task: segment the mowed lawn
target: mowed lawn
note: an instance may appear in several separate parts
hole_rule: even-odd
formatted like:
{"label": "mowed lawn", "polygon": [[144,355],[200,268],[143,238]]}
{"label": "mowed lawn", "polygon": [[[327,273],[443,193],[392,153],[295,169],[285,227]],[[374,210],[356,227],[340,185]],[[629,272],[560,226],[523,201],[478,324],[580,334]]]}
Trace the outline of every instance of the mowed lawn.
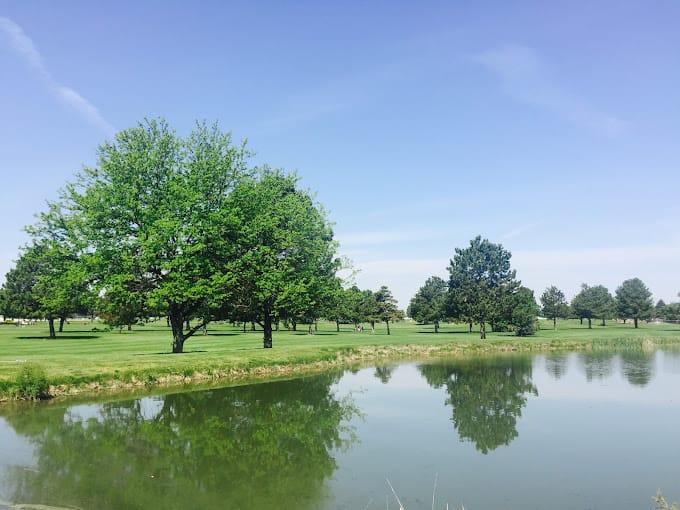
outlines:
{"label": "mowed lawn", "polygon": [[[56,339],[47,339],[47,325],[43,323],[29,326],[0,325],[0,382],[13,381],[21,368],[27,362],[40,364],[52,382],[77,382],[90,380],[128,377],[135,374],[155,373],[160,374],[172,373],[189,375],[193,372],[216,368],[251,368],[256,366],[314,361],[334,357],[338,351],[364,346],[397,346],[409,344],[437,345],[452,343],[479,345],[478,332],[468,333],[466,325],[444,324],[438,334],[434,334],[432,326],[404,322],[392,325],[392,334],[388,336],[383,325],[377,325],[374,335],[367,326],[363,332],[355,332],[352,326],[345,324],[337,334],[334,324],[321,322],[315,335],[307,334],[307,326],[300,326],[297,332],[282,329],[274,334],[274,349],[262,349],[262,331],[242,332],[240,328],[220,323],[210,325],[207,335],[198,334],[186,341],[184,354],[170,354],[171,333],[164,321],[134,326],[132,331],[106,331],[101,323],[71,321]],[[603,327],[594,322],[591,330],[577,321],[560,321],[555,332],[551,323],[543,322],[535,337],[519,338],[510,333],[488,333],[487,343],[518,344],[556,342],[568,348],[576,342],[604,342],[625,339],[653,339],[680,343],[680,325],[641,323],[640,329],[612,321]]]}

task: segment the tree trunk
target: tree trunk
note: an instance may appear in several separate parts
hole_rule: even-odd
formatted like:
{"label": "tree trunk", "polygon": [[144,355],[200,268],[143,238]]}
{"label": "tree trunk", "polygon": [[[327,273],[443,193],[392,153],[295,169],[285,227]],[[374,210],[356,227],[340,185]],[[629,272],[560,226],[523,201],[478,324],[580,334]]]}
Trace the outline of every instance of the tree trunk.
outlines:
{"label": "tree trunk", "polygon": [[469,327],[469,333],[472,333],[473,323],[471,322],[468,323]]}
{"label": "tree trunk", "polygon": [[583,317],[578,318],[580,319],[580,324],[583,325]]}
{"label": "tree trunk", "polygon": [[251,331],[256,331],[256,326],[254,321],[251,321]]}
{"label": "tree trunk", "polygon": [[634,319],[634,328],[638,329],[638,318],[634,318],[633,321]]}
{"label": "tree trunk", "polygon": [[263,327],[263,346],[265,349],[274,347],[273,346],[272,321],[271,312],[269,305],[265,304],[264,308]]}
{"label": "tree trunk", "polygon": [[592,329],[592,322],[591,318],[586,319],[588,320],[588,329]]}
{"label": "tree trunk", "polygon": [[50,317],[48,317],[49,333],[49,337],[52,338],[56,338],[56,335],[54,322],[54,318]]}
{"label": "tree trunk", "polygon": [[340,321],[338,320],[336,320],[336,332],[340,332]]}
{"label": "tree trunk", "polygon": [[391,333],[390,331],[390,327],[389,320],[387,320],[385,321],[387,329],[387,334],[390,335]]}
{"label": "tree trunk", "polygon": [[291,321],[292,325],[292,329],[293,331],[297,331],[297,322],[294,320]]}
{"label": "tree trunk", "polygon": [[184,322],[186,323],[185,326],[187,330],[191,329],[191,327],[190,320],[188,319]]}
{"label": "tree trunk", "polygon": [[605,318],[602,318],[601,322],[601,326],[605,326],[606,325],[605,320]]}
{"label": "tree trunk", "polygon": [[434,321],[434,327],[435,333],[439,333],[439,321]]}
{"label": "tree trunk", "polygon": [[554,330],[556,330],[556,317],[554,317],[553,320]]}
{"label": "tree trunk", "polygon": [[59,330],[58,328],[59,333],[61,333],[63,332],[64,322],[65,324],[65,319],[64,317],[60,317],[59,322]]}
{"label": "tree trunk", "polygon": [[127,330],[130,331],[132,330],[132,324],[128,324],[127,326]]}
{"label": "tree trunk", "polygon": [[278,318],[275,322],[275,331],[279,332],[279,321]]}
{"label": "tree trunk", "polygon": [[484,322],[480,323],[480,339],[484,340],[485,338],[486,340],[486,327]]}
{"label": "tree trunk", "polygon": [[243,325],[243,333],[247,332],[246,331],[246,323],[244,320]]}
{"label": "tree trunk", "polygon": [[314,321],[314,331],[315,333],[318,332],[318,321]]}
{"label": "tree trunk", "polygon": [[172,330],[173,337],[172,348],[172,353],[182,353],[185,340],[184,331],[183,327],[185,322],[181,312],[174,307],[171,307],[169,314],[169,318]]}
{"label": "tree trunk", "polygon": [[371,324],[372,334],[376,333],[375,332],[375,321],[371,320],[373,321],[370,321]]}

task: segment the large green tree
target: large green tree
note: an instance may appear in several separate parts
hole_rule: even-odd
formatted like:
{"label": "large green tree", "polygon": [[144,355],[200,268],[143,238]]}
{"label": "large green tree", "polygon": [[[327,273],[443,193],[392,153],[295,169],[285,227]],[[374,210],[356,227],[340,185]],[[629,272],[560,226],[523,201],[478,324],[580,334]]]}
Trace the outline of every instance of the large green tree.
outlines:
{"label": "large green tree", "polygon": [[[232,144],[230,135],[222,132],[215,126],[200,124],[186,138],[179,137],[163,120],[148,120],[116,135],[114,140],[103,144],[99,149],[97,165],[82,170],[76,182],[65,188],[60,206],[68,220],[70,233],[92,256],[92,273],[100,294],[110,293],[133,300],[142,299],[146,307],[167,314],[173,333],[172,352],[183,352],[185,340],[205,326],[233,295],[234,279],[230,262],[235,255],[234,218],[226,201],[237,183],[250,173],[246,165],[247,153],[244,146]],[[43,230],[54,230],[49,214],[42,221],[49,225]],[[193,328],[184,329],[189,319],[198,318]]]}
{"label": "large green tree", "polygon": [[547,318],[553,321],[553,327],[556,329],[557,318],[567,318],[569,311],[569,307],[564,294],[560,289],[553,285],[545,289],[540,299],[542,307],[542,314]]}
{"label": "large green tree", "polygon": [[511,254],[500,245],[492,243],[478,235],[467,248],[456,248],[454,257],[450,262],[448,269],[450,275],[449,285],[451,308],[466,320],[480,324],[480,339],[486,339],[486,324],[491,321],[501,313],[502,304],[506,295],[516,289],[520,283],[516,280],[516,273],[511,267],[510,262]]}
{"label": "large green tree", "polygon": [[447,282],[438,276],[432,276],[426,280],[425,284],[420,288],[410,302],[407,313],[412,318],[420,323],[427,324],[433,324],[435,333],[439,333],[439,324],[445,317],[446,311],[445,309],[448,286]]}
{"label": "large green tree", "polygon": [[272,348],[272,318],[284,313],[301,320],[313,321],[322,316],[340,286],[336,274],[341,262],[335,255],[336,247],[331,227],[323,210],[306,190],[299,189],[297,177],[265,169],[259,177],[245,179],[237,185],[228,200],[228,207],[234,219],[235,233],[233,242],[236,250],[230,268],[237,291],[235,297],[238,302],[246,301],[254,319],[262,326],[264,333],[263,344],[265,348]]}
{"label": "large green tree", "polygon": [[620,318],[633,320],[635,328],[638,328],[638,321],[651,318],[653,310],[653,305],[652,294],[643,282],[639,278],[627,279],[617,288],[615,293],[617,314]]}

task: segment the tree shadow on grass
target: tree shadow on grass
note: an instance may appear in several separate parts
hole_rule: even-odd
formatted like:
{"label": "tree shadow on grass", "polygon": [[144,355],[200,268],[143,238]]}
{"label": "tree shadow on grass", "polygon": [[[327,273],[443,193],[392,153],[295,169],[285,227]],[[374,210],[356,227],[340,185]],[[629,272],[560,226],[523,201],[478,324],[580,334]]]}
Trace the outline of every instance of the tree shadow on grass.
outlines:
{"label": "tree shadow on grass", "polygon": [[[289,331],[287,332],[296,336],[306,336],[310,337],[319,336],[336,336],[342,333],[332,332],[316,332],[311,334],[305,331],[299,331],[297,332]],[[276,332],[273,333],[276,334]]]}
{"label": "tree shadow on grass", "polygon": [[214,333],[208,332],[208,334],[202,336],[238,336],[243,334],[242,332],[240,333],[232,333],[228,332]]}
{"label": "tree shadow on grass", "polygon": [[58,335],[55,339],[48,336],[19,336],[15,338],[25,340],[56,340],[54,341],[63,340],[80,340],[97,339],[101,337],[98,335]]}
{"label": "tree shadow on grass", "polygon": [[206,350],[187,350],[181,353],[174,353],[170,351],[159,352],[151,353],[141,353],[133,354],[133,356],[140,356],[163,355],[177,355],[195,353],[204,353],[209,352]]}
{"label": "tree shadow on grass", "polygon": [[475,335],[475,334],[479,335],[479,331],[472,330],[472,333],[465,331],[461,331],[457,330],[455,331],[451,331],[440,329],[438,333],[433,330],[420,330],[415,333],[420,334],[430,334],[445,335],[452,334],[471,335]]}

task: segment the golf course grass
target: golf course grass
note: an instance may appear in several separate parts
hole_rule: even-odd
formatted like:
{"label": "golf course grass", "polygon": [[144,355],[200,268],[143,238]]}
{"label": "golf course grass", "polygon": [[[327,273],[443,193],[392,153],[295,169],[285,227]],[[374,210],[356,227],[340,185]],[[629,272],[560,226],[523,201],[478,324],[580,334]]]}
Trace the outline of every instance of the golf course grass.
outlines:
{"label": "golf course grass", "polygon": [[108,331],[102,323],[85,321],[70,321],[56,339],[47,338],[47,325],[43,323],[28,326],[0,325],[0,399],[12,398],[19,372],[28,364],[40,366],[46,373],[53,395],[108,391],[125,391],[138,387],[274,377],[333,367],[356,362],[394,357],[458,354],[520,350],[578,350],[596,347],[646,346],[680,344],[680,325],[641,323],[640,328],[611,321],[604,327],[594,322],[591,330],[576,320],[560,321],[554,331],[551,322],[541,321],[541,328],[534,336],[521,338],[509,333],[488,333],[488,339],[481,342],[477,331],[468,334],[467,325],[443,324],[439,334],[434,334],[432,326],[405,321],[391,326],[392,334],[388,336],[383,325],[377,325],[374,335],[368,328],[356,333],[351,325],[343,325],[339,333],[335,331],[335,324],[321,322],[315,335],[308,334],[306,325],[295,332],[282,329],[274,333],[274,349],[262,349],[262,331],[243,331],[238,327],[220,323],[210,324],[207,335],[197,334],[186,341],[184,354],[170,354],[171,333],[163,320],[133,327],[132,331]]}

